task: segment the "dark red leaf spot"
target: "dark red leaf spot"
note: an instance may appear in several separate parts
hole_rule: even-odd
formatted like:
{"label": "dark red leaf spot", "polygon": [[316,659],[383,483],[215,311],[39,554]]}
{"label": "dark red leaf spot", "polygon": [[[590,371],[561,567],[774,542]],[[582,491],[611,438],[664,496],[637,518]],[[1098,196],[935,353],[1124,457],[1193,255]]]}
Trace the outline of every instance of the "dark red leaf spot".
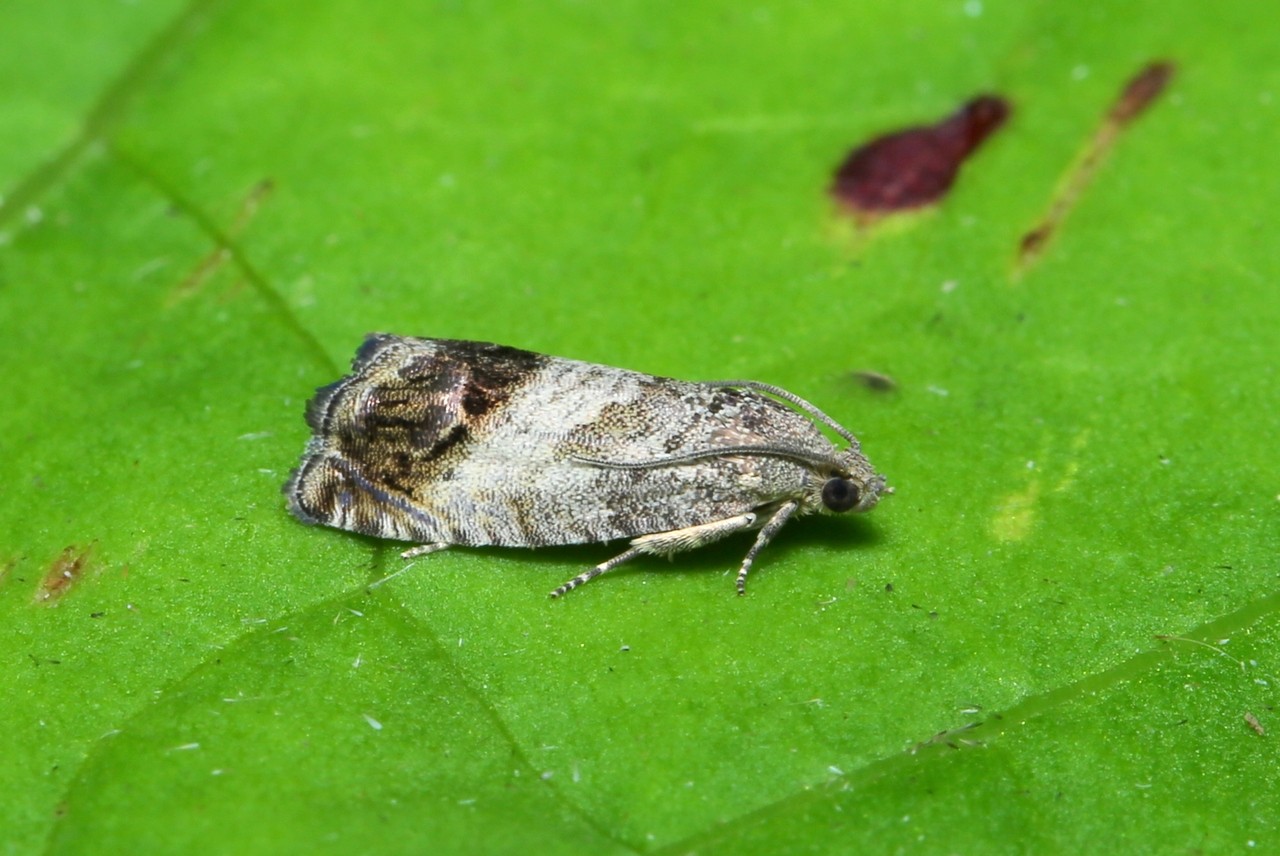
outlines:
{"label": "dark red leaf spot", "polygon": [[985,94],[972,100],[955,113],[935,125],[910,128],[886,134],[852,151],[836,171],[830,193],[839,201],[858,213],[875,214],[920,207],[938,201],[953,184],[959,168],[981,143],[1006,121],[1011,108],[1005,99]]}

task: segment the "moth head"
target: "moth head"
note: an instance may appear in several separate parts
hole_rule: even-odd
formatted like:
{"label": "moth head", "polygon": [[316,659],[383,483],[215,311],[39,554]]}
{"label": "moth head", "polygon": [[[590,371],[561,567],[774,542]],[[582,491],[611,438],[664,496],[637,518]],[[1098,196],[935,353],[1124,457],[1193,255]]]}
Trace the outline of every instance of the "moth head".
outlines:
{"label": "moth head", "polygon": [[851,511],[864,512],[875,506],[883,493],[892,492],[886,488],[884,477],[876,473],[858,451],[851,450],[838,457],[835,466],[818,474],[815,486],[820,509],[826,512],[840,514]]}

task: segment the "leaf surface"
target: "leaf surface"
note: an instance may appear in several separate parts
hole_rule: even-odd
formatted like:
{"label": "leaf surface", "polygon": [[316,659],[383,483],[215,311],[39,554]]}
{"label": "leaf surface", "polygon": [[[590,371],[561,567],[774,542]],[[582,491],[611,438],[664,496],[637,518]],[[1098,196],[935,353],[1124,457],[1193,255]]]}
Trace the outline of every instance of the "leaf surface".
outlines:
{"label": "leaf surface", "polygon": [[[1275,753],[1280,534],[1275,439],[1280,433],[1276,116],[1278,23],[1242,0],[1212,4],[738,4],[702,0],[659,11],[649,4],[274,3],[19,4],[0,11],[0,30],[49,47],[0,60],[10,106],[0,117],[0,336],[5,344],[0,509],[1,806],[6,852],[185,851],[667,853],[1078,850],[1102,840],[1134,852],[1226,852],[1277,846]],[[279,489],[304,446],[306,398],[339,375],[370,330],[494,341],[673,377],[756,377],[805,395],[855,431],[897,492],[865,518],[794,521],[756,563],[746,598],[734,597],[732,575],[750,541],[736,538],[674,561],[639,561],[553,603],[545,593],[618,547],[446,551],[403,568],[397,545],[300,525],[285,513]],[[1014,112],[936,207],[858,229],[825,196],[831,173],[851,148],[889,130],[936,120],[983,91],[1009,98]],[[1170,88],[1095,157],[1088,152],[1123,84],[1154,59],[1176,64]],[[1071,201],[1038,258],[1019,265],[1019,244],[1067,190]],[[858,385],[857,370],[891,375],[894,392]]]}

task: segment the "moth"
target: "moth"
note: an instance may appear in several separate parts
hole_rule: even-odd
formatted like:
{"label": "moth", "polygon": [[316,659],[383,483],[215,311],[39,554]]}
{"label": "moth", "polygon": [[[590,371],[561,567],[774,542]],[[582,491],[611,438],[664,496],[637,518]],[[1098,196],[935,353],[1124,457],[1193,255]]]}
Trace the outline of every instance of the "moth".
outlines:
{"label": "moth", "polygon": [[[481,342],[371,334],[357,351],[350,375],[318,390],[305,415],[314,435],[284,488],[290,512],[302,521],[420,545],[401,553],[407,559],[453,546],[539,547],[630,539],[628,549],[559,586],[550,595],[556,598],[640,555],[676,555],[742,531],[758,531],[735,577],[739,595],[758,554],[791,518],[813,512],[864,512],[890,490],[868,461],[854,435],[805,399],[778,387],[753,381],[688,382]],[[828,428],[846,444],[838,448],[818,426]]]}

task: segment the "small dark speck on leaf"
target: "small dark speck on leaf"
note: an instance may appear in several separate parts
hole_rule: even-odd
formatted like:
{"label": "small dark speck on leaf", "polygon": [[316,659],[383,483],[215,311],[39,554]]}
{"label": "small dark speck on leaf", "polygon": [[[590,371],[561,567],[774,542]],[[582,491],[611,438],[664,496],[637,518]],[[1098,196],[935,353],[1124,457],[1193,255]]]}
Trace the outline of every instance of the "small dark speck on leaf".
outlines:
{"label": "small dark speck on leaf", "polygon": [[860,370],[851,373],[851,377],[867,389],[878,392],[887,392],[895,390],[897,386],[896,381],[889,375],[870,370]]}
{"label": "small dark speck on leaf", "polygon": [[891,593],[894,591],[894,587],[892,583],[886,583],[885,587],[885,591]]}
{"label": "small dark speck on leaf", "polygon": [[1010,112],[1009,102],[997,96],[983,95],[970,101],[953,114],[934,125],[908,128],[881,136],[853,150],[836,171],[830,191],[837,200],[857,214],[871,215],[921,207],[938,201],[952,185],[960,167],[982,142],[1005,122]]}

